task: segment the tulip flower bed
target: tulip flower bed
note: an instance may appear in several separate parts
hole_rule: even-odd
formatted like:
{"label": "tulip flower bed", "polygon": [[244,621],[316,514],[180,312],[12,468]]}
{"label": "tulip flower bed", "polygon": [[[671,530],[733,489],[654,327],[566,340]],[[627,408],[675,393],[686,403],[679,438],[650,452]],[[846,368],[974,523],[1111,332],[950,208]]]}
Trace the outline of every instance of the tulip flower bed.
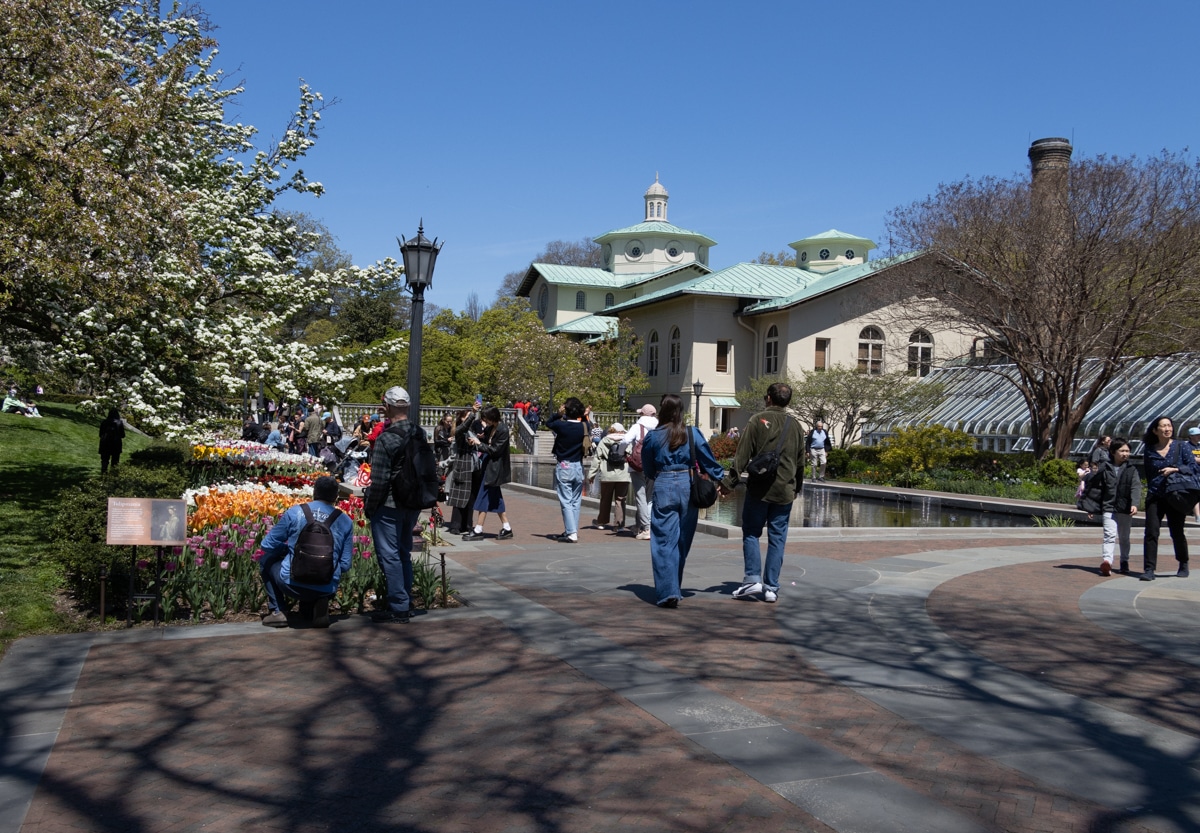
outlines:
{"label": "tulip flower bed", "polygon": [[319,459],[306,454],[293,454],[277,451],[261,444],[247,441],[211,439],[193,444],[189,468],[193,483],[206,484],[253,479],[257,481],[301,481],[310,485],[319,476],[328,473],[325,466]]}

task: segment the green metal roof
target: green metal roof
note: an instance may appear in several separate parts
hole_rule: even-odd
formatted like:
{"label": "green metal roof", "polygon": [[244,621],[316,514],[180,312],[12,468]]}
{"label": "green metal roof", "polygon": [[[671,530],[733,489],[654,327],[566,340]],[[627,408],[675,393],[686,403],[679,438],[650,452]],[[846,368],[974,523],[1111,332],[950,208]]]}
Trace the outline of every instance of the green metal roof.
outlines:
{"label": "green metal roof", "polygon": [[604,310],[600,314],[609,315],[679,296],[697,294],[770,299],[790,295],[806,283],[818,280],[821,276],[794,267],[776,266],[748,263],[740,263],[733,266],[617,304]]}
{"label": "green metal roof", "polygon": [[718,407],[741,408],[740,404],[734,397],[719,397],[715,396],[710,398],[710,404],[714,407]]}
{"label": "green metal roof", "polygon": [[925,252],[913,252],[860,264],[842,267],[832,272],[822,275],[807,273],[814,278],[786,295],[782,294],[747,307],[743,311],[744,316],[772,312],[801,303],[869,277],[879,272],[925,255]]}
{"label": "green metal roof", "polygon": [[607,270],[595,267],[570,266],[557,264],[536,263],[531,265],[548,283],[613,288],[619,288],[628,284],[636,276],[624,275],[618,276]]}
{"label": "green metal roof", "polygon": [[593,336],[603,336],[608,334],[616,325],[612,318],[591,314],[573,320],[552,328],[547,328],[548,333],[562,333]]}
{"label": "green metal roof", "polygon": [[700,233],[682,228],[662,221],[646,221],[635,225],[610,231],[593,239],[598,243],[603,243],[613,239],[633,236],[648,235],[658,235],[672,237],[684,237],[701,242],[709,246],[717,245],[716,241]]}
{"label": "green metal roof", "polygon": [[831,229],[819,234],[801,239],[789,244],[790,247],[797,247],[810,242],[822,242],[834,240],[852,242],[859,244],[866,244],[867,249],[877,248],[876,244],[869,239],[850,234],[845,233],[835,229]]}

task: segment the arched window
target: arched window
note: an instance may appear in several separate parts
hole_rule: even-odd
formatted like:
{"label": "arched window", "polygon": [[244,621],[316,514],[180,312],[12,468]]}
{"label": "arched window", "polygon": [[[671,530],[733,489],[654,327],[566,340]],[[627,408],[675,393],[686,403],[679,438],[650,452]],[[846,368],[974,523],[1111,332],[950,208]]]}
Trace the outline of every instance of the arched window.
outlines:
{"label": "arched window", "polygon": [[586,295],[584,291],[578,291],[576,294],[576,302],[575,306],[576,310],[586,310]]}
{"label": "arched window", "polygon": [[929,374],[932,364],[933,338],[929,333],[923,330],[916,330],[910,335],[908,351],[908,374],[912,376],[923,377]]}
{"label": "arched window", "polygon": [[658,375],[659,353],[659,337],[656,330],[652,330],[648,336],[647,365],[647,376],[654,377]]}
{"label": "arched window", "polygon": [[605,308],[612,306],[615,302],[615,298],[614,294],[610,292],[606,294],[605,299]]}
{"label": "arched window", "polygon": [[680,331],[678,327],[673,327],[670,334],[670,375],[678,375],[681,371],[681,346]]}
{"label": "arched window", "polygon": [[859,344],[858,371],[871,375],[881,375],[883,371],[883,355],[884,339],[882,331],[878,327],[868,326],[861,331],[859,337]]}
{"label": "arched window", "polygon": [[777,373],[779,369],[779,332],[776,325],[772,325],[768,330],[766,335],[764,353],[764,363],[763,372],[769,374]]}

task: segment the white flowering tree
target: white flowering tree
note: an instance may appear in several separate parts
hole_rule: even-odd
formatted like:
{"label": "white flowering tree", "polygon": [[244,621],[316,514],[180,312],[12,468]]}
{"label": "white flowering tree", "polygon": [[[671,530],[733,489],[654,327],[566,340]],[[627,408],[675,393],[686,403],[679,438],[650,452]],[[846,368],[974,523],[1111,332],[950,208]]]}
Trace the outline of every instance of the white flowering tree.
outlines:
{"label": "white flowering tree", "polygon": [[[220,413],[224,403],[241,395],[244,369],[286,398],[311,390],[337,398],[356,375],[381,366],[380,358],[401,345],[385,342],[351,355],[335,340],[315,347],[293,341],[284,325],[296,312],[329,298],[339,287],[392,286],[401,269],[393,260],[327,273],[298,269],[298,262],[317,240],[273,206],[285,190],[318,196],[323,190],[296,165],[315,141],[323,107],[321,95],[301,85],[299,104],[279,141],[258,149],[256,128],[226,121],[225,108],[239,93],[214,66],[216,44],[204,36],[200,23],[175,9],[161,16],[156,3],[116,3],[111,0],[0,0],[0,12],[18,24],[0,32],[4,47],[52,57],[29,77],[0,78],[0,99],[24,85],[23,119],[6,112],[2,118],[18,127],[0,140],[0,204],[21,210],[0,213],[0,299],[9,305],[0,318],[3,338],[57,343],[57,368],[96,394],[89,404],[100,410],[114,405],[149,430],[170,433],[188,423]],[[59,73],[70,67],[84,86],[57,90]],[[39,86],[55,94],[39,98]]]}

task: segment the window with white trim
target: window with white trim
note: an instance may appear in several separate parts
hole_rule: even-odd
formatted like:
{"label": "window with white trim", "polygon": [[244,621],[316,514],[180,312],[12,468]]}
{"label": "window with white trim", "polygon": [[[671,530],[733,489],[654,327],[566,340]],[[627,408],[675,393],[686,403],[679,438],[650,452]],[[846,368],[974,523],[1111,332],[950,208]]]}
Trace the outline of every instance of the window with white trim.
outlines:
{"label": "window with white trim", "polygon": [[772,374],[779,372],[779,331],[777,325],[772,325],[767,331],[764,348],[764,356],[763,373]]}
{"label": "window with white trim", "polygon": [[878,327],[870,326],[865,328],[860,332],[859,341],[858,371],[870,375],[883,375],[883,355],[884,339],[882,331]]}

